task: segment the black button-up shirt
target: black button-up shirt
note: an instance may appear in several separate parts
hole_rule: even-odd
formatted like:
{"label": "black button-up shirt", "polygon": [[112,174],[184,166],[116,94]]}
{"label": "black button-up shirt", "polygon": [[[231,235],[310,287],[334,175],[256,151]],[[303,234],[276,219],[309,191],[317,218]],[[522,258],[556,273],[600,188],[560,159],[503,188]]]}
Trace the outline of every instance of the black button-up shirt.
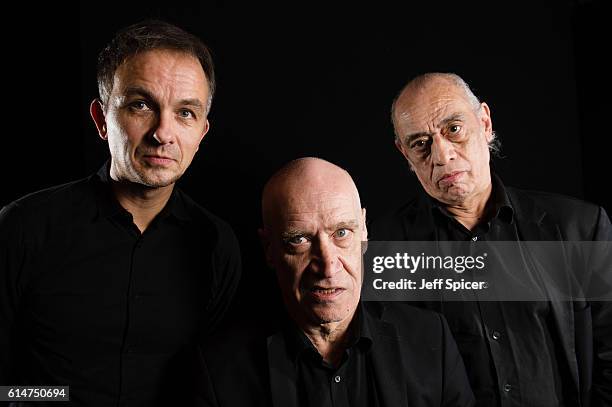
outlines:
{"label": "black button-up shirt", "polygon": [[[563,405],[562,376],[569,374],[567,367],[558,361],[560,348],[553,338],[554,327],[549,302],[509,302],[465,301],[448,304],[440,304],[440,311],[445,315],[457,342],[465,363],[469,378],[479,406],[530,407],[558,407]],[[494,207],[494,216],[489,220],[480,224],[471,231],[460,223],[438,202],[430,198],[437,240],[444,241],[465,241],[469,240],[512,241],[520,240],[513,217],[514,210],[500,179],[494,175],[492,196]]]}
{"label": "black button-up shirt", "polygon": [[227,224],[197,205],[176,187],[168,203],[142,234],[134,224],[131,215],[116,202],[109,187],[108,163],[97,174],[83,180],[31,194],[5,207],[0,214],[0,385],[69,385],[71,400],[79,405],[130,406],[147,406],[191,400],[194,394],[193,375],[197,343],[223,315],[238,283],[240,270],[240,255],[237,240]]}
{"label": "black button-up shirt", "polygon": [[354,332],[337,367],[325,362],[307,336],[292,323],[287,323],[284,331],[293,355],[288,355],[296,362],[297,376],[297,393],[300,406],[335,407],[374,407],[378,405],[375,388],[371,371],[369,354],[373,341],[366,319],[362,316],[363,311],[360,304],[356,313],[357,318],[349,328]]}

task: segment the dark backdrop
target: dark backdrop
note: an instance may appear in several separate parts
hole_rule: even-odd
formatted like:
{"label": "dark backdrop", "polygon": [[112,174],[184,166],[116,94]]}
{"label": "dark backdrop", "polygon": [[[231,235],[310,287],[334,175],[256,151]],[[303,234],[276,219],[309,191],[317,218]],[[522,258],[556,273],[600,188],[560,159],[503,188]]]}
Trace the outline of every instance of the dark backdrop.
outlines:
{"label": "dark backdrop", "polygon": [[217,2],[170,2],[166,5],[88,2],[77,9],[56,4],[27,9],[20,3],[4,15],[18,27],[5,35],[4,62],[10,73],[4,77],[5,114],[2,171],[5,180],[0,201],[1,206],[31,191],[86,176],[97,169],[107,157],[106,146],[98,137],[87,111],[90,100],[96,96],[95,57],[117,29],[146,17],[163,18],[199,35],[212,48],[218,75],[218,91],[210,117],[212,127],[181,185],[194,199],[231,223],[241,240],[245,263],[242,299],[267,302],[271,273],[264,271],[255,229],[260,225],[259,194],[266,179],[280,165],[299,156],[319,156],[345,167],[354,177],[370,217],[398,206],[413,194],[415,182],[400,154],[395,150],[389,115],[390,101],[411,76],[427,71],[452,71],[461,75],[471,84],[476,94],[491,106],[494,128],[502,140],[504,158],[494,164],[507,185],[556,192],[590,200],[611,209],[611,201],[607,197],[609,166],[604,144],[610,130],[605,118],[611,112],[607,69],[600,56],[609,52],[610,38],[604,32],[608,23],[601,1],[559,1],[471,2],[433,2],[398,5],[332,7],[328,5],[230,6]]}

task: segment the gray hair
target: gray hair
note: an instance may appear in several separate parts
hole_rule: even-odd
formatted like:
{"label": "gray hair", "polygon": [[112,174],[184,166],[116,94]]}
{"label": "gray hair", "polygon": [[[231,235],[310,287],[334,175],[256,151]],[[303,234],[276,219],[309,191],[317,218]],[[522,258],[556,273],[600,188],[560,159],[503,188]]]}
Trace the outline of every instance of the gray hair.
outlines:
{"label": "gray hair", "polygon": [[[394,118],[399,98],[409,87],[414,87],[418,88],[423,86],[433,80],[442,78],[449,81],[455,86],[463,91],[468,101],[473,108],[475,112],[479,113],[482,107],[479,99],[473,92],[468,84],[458,75],[454,73],[448,73],[432,72],[419,75],[410,80],[400,91],[395,97],[391,106],[391,120],[395,135],[395,140],[398,140]],[[491,134],[492,138],[488,145],[491,155],[498,157],[501,156],[501,142],[494,130]]]}

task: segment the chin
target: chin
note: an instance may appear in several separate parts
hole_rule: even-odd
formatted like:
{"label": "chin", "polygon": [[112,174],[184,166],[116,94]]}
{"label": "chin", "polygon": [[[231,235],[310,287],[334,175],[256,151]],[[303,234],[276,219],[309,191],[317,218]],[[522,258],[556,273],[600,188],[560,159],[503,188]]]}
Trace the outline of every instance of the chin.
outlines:
{"label": "chin", "polygon": [[180,174],[149,174],[145,173],[140,175],[140,183],[149,187],[155,188],[159,188],[168,186],[173,184],[180,178]]}
{"label": "chin", "polygon": [[449,200],[453,202],[462,202],[466,200],[470,195],[471,191],[463,185],[453,185],[442,194]]}
{"label": "chin", "polygon": [[334,309],[316,310],[318,309],[312,310],[315,321],[322,324],[327,323],[338,322],[343,320],[348,317],[350,313],[345,309],[338,309],[341,307],[334,307]]}

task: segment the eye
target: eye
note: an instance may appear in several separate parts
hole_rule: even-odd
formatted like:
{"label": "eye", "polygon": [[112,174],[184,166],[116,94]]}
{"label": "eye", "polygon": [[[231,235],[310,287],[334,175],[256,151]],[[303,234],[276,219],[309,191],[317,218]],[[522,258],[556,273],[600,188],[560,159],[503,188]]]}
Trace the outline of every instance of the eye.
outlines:
{"label": "eye", "polygon": [[190,110],[186,109],[180,109],[178,115],[182,118],[195,118],[195,114]]}
{"label": "eye", "polygon": [[345,228],[341,228],[335,232],[335,237],[339,239],[343,239],[347,238],[350,234],[351,232],[350,230]]}
{"label": "eye", "polygon": [[452,134],[456,134],[460,132],[462,128],[460,125],[451,125],[449,128],[449,132]]}
{"label": "eye", "polygon": [[306,243],[307,241],[306,237],[301,235],[297,235],[299,236],[294,236],[290,238],[287,239],[286,242],[292,245],[298,245]]}
{"label": "eye", "polygon": [[414,140],[410,145],[410,149],[412,149],[418,151],[422,151],[426,149],[430,143],[429,138],[423,138],[425,137]]}
{"label": "eye", "polygon": [[130,106],[133,110],[142,111],[149,110],[149,107],[145,101],[141,100],[138,100],[131,103]]}

